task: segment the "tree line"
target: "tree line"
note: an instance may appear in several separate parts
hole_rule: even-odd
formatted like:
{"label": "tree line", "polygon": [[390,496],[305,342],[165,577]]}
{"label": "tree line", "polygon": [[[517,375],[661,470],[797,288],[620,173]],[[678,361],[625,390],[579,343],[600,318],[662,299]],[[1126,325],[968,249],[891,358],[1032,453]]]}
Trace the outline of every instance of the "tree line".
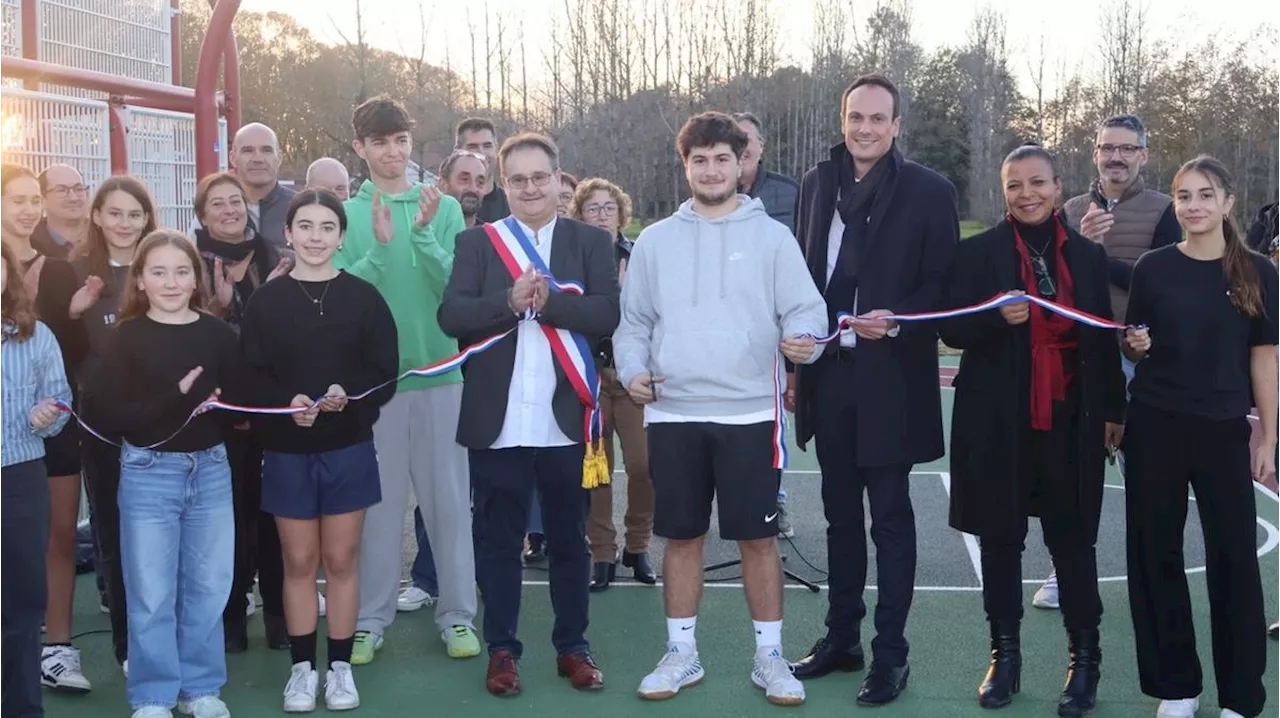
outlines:
{"label": "tree line", "polygon": [[[706,109],[751,110],[766,124],[766,166],[797,179],[840,141],[839,103],[843,89],[858,74],[877,70],[890,76],[903,90],[903,151],[952,179],[959,193],[962,217],[990,223],[1004,212],[998,176],[1002,156],[1023,141],[1036,140],[1056,153],[1068,195],[1083,192],[1096,174],[1091,157],[1096,123],[1112,113],[1140,114],[1150,131],[1151,160],[1144,174],[1149,186],[1166,191],[1180,163],[1202,152],[1216,155],[1234,169],[1241,216],[1277,198],[1280,131],[1277,72],[1263,48],[1276,46],[1275,29],[1262,26],[1251,37],[1229,43],[1212,34],[1184,49],[1151,35],[1149,0],[1113,0],[1099,19],[1093,67],[1050,66],[1041,36],[1036,50],[1012,54],[1006,19],[994,9],[979,9],[954,44],[927,51],[915,39],[908,0],[880,0],[865,19],[856,21],[846,0],[811,0],[814,18],[804,62],[784,63],[776,20],[783,0],[566,0],[536,50],[528,46],[516,20],[488,11],[452,32],[464,45],[440,66],[426,61],[426,43],[392,52],[367,44],[361,0],[354,0],[337,44],[324,43],[286,14],[241,12],[236,19],[244,121],[262,121],[275,128],[295,176],[318,156],[337,156],[359,175],[364,169],[350,148],[350,109],[365,98],[384,92],[402,101],[416,120],[414,160],[430,169],[452,148],[454,123],[472,114],[492,118],[503,135],[523,129],[545,131],[561,145],[563,168],[579,176],[606,176],[628,190],[640,218],[662,217],[688,196],[674,138],[686,117]],[[183,72],[189,85],[209,12],[206,0],[182,0]],[[423,37],[442,34],[421,5],[416,15]],[[1031,87],[1018,87],[1016,63],[1025,63]]]}

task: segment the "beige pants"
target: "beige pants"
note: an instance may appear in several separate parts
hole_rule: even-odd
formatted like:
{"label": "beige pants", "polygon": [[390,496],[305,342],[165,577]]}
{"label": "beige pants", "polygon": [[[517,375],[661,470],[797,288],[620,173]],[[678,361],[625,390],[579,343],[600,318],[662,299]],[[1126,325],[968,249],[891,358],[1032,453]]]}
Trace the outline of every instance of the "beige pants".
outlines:
{"label": "beige pants", "polygon": [[[641,553],[647,550],[653,531],[654,491],[650,475],[643,407],[633,402],[611,368],[601,371],[600,399],[606,428],[605,445],[611,473],[615,464],[613,437],[615,432],[620,437],[627,478],[627,507],[625,515],[625,548],[628,553]],[[615,563],[618,554],[617,533],[613,521],[613,496],[611,484],[590,491],[591,502],[587,530],[593,562]]]}

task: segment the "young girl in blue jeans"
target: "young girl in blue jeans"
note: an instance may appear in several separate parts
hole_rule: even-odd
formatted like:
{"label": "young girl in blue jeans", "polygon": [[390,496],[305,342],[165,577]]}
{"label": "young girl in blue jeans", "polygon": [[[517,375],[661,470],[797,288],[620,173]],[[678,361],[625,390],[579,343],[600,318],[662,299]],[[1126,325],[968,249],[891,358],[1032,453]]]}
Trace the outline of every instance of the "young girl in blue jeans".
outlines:
{"label": "young girl in blue jeans", "polygon": [[[71,404],[71,395],[57,341],[48,327],[36,320],[15,255],[5,243],[0,264],[0,391],[2,395],[2,440],[0,444],[0,563],[4,590],[0,595],[0,610],[3,620],[0,715],[26,717],[43,716],[40,674],[41,639],[40,626],[45,612],[46,586],[46,553],[49,539],[50,491],[44,460],[44,438],[58,434],[69,418],[56,407],[55,401]],[[11,208],[5,207],[4,222],[12,221]]]}
{"label": "young girl in blue jeans", "polygon": [[235,549],[235,532],[231,477],[222,435],[231,414],[219,411],[191,415],[207,400],[236,389],[239,360],[238,340],[231,328],[205,311],[202,266],[193,244],[180,233],[160,229],[144,238],[131,265],[113,345],[105,354],[96,392],[100,392],[102,429],[123,437],[119,492],[121,558],[127,599],[129,668],[127,696],[135,718],[168,718],[176,705],[180,713],[201,718],[226,718],[231,714],[218,695],[226,680],[222,613],[231,592]]}

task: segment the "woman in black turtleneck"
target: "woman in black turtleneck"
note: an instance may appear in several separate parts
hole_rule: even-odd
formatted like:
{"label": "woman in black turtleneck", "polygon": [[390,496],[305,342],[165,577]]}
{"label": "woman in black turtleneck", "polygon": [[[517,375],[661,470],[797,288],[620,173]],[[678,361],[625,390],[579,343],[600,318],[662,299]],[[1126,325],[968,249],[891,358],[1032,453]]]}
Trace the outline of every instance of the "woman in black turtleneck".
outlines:
{"label": "woman in black turtleneck", "polygon": [[[1021,559],[1029,516],[1038,516],[1057,571],[1068,642],[1069,666],[1058,714],[1077,717],[1093,709],[1100,672],[1099,627],[1101,613],[1095,552],[1107,452],[1119,445],[1126,401],[1116,333],[1075,323],[1025,302],[942,322],[938,330],[944,342],[964,351],[956,378],[951,440],[951,527],[979,537],[983,580],[983,600],[991,632],[991,661],[979,691],[979,705],[992,709],[1008,704],[1020,686],[1019,624],[1023,611]],[[1008,215],[992,229],[960,243],[949,278],[950,304],[957,307],[979,303],[1005,291],[1025,292],[1104,318],[1111,318],[1106,256],[1103,248],[1068,228],[1054,210],[1062,189],[1051,155],[1040,146],[1028,145],[1014,150],[1003,162],[1001,175]]]}

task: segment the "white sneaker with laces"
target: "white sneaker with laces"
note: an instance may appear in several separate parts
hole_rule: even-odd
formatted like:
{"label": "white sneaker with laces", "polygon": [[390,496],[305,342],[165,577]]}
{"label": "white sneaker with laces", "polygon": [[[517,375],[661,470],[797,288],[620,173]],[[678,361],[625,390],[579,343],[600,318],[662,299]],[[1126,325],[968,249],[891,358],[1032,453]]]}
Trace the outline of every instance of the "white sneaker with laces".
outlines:
{"label": "white sneaker with laces", "polygon": [[639,697],[649,700],[664,700],[673,697],[683,688],[694,686],[704,679],[705,673],[695,647],[684,643],[669,642],[667,651],[654,670],[643,679],[637,691]]}
{"label": "white sneaker with laces", "polygon": [[1157,718],[1193,718],[1199,707],[1199,697],[1174,700],[1165,700],[1160,702],[1157,712]]}
{"label": "white sneaker with laces", "polygon": [[783,659],[780,647],[773,647],[766,652],[758,652],[755,659],[751,679],[756,686],[765,690],[767,699],[773,704],[787,706],[803,704],[805,700],[805,691],[802,683],[794,677],[790,663]]}
{"label": "white sneaker with laces", "polygon": [[1032,605],[1037,608],[1049,610],[1060,609],[1058,584],[1055,570],[1046,580],[1033,596]]}
{"label": "white sneaker with laces", "polygon": [[417,586],[410,586],[399,591],[397,599],[397,611],[404,612],[411,612],[416,611],[426,606],[433,605],[436,599],[425,591]]}
{"label": "white sneaker with laces", "polygon": [[325,699],[326,707],[331,711],[342,711],[356,709],[360,704],[360,699],[355,683],[351,663],[336,660],[327,672],[325,684]]}
{"label": "white sneaker with laces", "polygon": [[230,712],[226,704],[217,697],[205,696],[192,701],[179,701],[177,708],[179,713],[197,718],[230,718]]}
{"label": "white sneaker with laces", "polygon": [[173,715],[170,709],[158,706],[144,706],[132,712],[132,718],[172,718]]}
{"label": "white sneaker with laces", "polygon": [[286,713],[305,713],[314,711],[316,707],[316,696],[318,688],[318,675],[308,660],[293,665],[290,677],[284,691],[284,703],[283,708]]}
{"label": "white sneaker with laces", "polygon": [[82,675],[80,651],[72,646],[43,646],[40,665],[41,673],[41,683],[45,686],[58,690],[80,693],[88,693],[91,689],[91,683]]}
{"label": "white sneaker with laces", "polygon": [[327,614],[327,602],[324,594],[317,590],[318,604],[318,615],[324,618]]}

